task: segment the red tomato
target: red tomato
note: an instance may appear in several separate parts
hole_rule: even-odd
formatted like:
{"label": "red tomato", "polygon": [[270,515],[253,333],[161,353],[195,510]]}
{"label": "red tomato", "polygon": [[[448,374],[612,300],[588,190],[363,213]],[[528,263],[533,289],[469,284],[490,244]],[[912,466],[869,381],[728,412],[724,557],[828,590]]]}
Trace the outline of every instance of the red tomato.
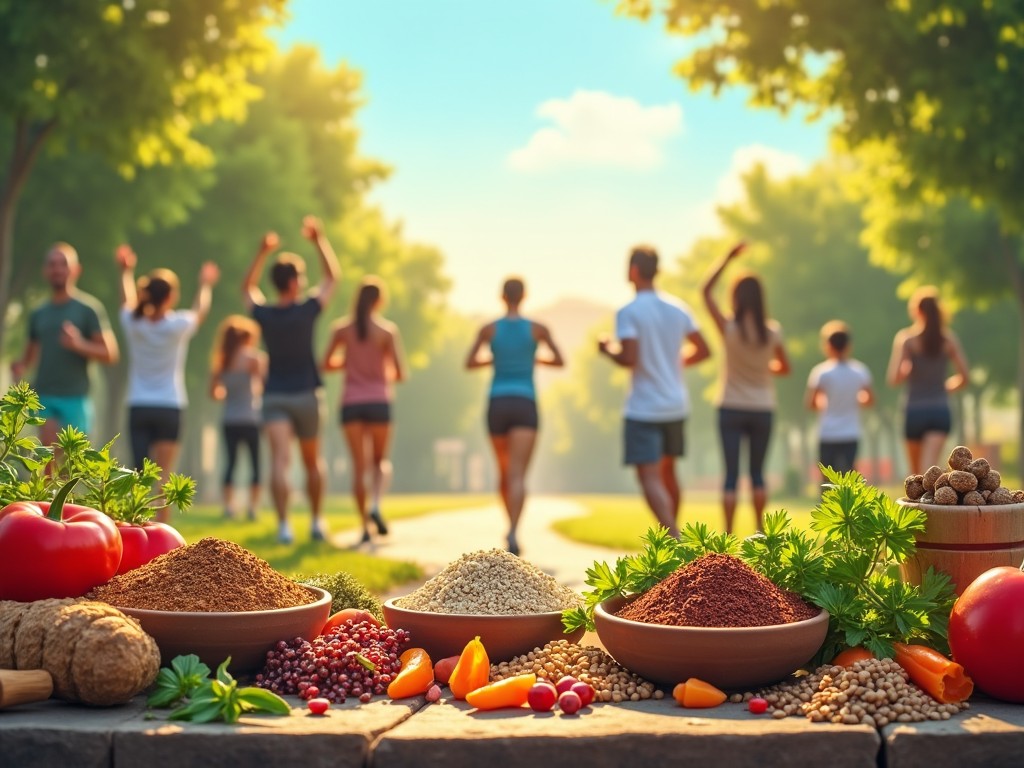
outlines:
{"label": "red tomato", "polygon": [[122,556],[122,540],[112,520],[102,512],[82,506],[62,503],[67,491],[62,491],[52,505],[47,502],[14,502],[0,510],[0,598],[28,602],[46,598],[79,597],[94,587],[107,582],[115,575]]}
{"label": "red tomato", "polygon": [[181,534],[170,525],[157,522],[148,522],[140,525],[117,522],[117,527],[123,542],[123,555],[116,574],[124,573],[147,563],[156,557],[186,544]]}
{"label": "red tomato", "polygon": [[1024,572],[1015,567],[1005,566],[991,569],[983,573],[965,589],[953,607],[948,628],[948,638],[954,660],[961,664],[979,689],[992,697],[1016,703],[1024,703],[1024,665],[1021,661],[1021,650],[1024,646]]}
{"label": "red tomato", "polygon": [[371,623],[375,626],[380,626],[380,622],[368,611],[356,608],[347,608],[337,612],[330,616],[322,629],[320,634],[327,634],[329,630],[335,627],[344,625],[347,621],[351,620],[353,624],[363,621],[367,621]]}

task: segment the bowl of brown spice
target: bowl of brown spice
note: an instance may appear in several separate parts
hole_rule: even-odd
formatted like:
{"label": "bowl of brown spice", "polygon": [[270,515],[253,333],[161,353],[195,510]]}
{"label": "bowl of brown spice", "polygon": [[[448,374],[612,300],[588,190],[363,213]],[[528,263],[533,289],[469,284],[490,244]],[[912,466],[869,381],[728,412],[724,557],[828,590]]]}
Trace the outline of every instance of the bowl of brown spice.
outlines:
{"label": "bowl of brown spice", "polygon": [[579,595],[530,563],[503,550],[494,549],[466,553],[409,595],[384,601],[383,609],[388,626],[409,630],[413,645],[425,648],[433,660],[460,654],[467,643],[479,636],[492,662],[508,660],[559,639],[575,642],[583,635],[583,628],[568,635],[563,633],[562,610],[580,605],[581,599]]}
{"label": "bowl of brown spice", "polygon": [[821,647],[827,633],[829,613],[804,602],[799,595],[780,588],[731,555],[709,554],[677,569],[672,575],[637,597],[609,599],[595,607],[594,620],[600,641],[619,664],[639,675],[665,685],[674,685],[694,676],[723,689],[747,689],[778,682],[805,665]]}
{"label": "bowl of brown spice", "polygon": [[138,620],[146,632],[156,640],[164,665],[178,655],[194,653],[212,669],[231,656],[230,671],[236,673],[256,671],[264,665],[267,652],[279,641],[302,637],[311,640],[319,634],[329,616],[332,596],[324,590],[296,583],[275,571],[268,563],[231,541],[207,538],[157,557],[149,563],[118,576],[89,593],[91,598],[111,604]]}

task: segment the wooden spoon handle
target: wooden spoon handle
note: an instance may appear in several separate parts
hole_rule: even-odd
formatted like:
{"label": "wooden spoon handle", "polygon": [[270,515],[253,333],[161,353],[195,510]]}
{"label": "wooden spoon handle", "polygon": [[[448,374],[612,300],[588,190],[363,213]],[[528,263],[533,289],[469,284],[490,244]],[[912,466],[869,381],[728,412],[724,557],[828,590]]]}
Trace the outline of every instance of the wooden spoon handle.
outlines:
{"label": "wooden spoon handle", "polygon": [[47,700],[53,692],[53,683],[51,675],[46,670],[0,670],[0,708],[19,704]]}

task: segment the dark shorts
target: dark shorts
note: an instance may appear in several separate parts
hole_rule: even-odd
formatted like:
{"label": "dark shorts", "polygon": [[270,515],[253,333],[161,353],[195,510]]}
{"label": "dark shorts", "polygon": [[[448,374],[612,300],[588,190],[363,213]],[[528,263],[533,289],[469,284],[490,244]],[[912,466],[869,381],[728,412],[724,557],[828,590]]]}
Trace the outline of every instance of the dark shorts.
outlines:
{"label": "dark shorts", "polygon": [[505,435],[511,430],[517,428],[523,428],[535,430],[539,428],[539,417],[536,402],[531,398],[519,396],[499,396],[490,399],[487,412],[487,423],[489,435]]}
{"label": "dark shorts", "polygon": [[951,431],[951,412],[949,407],[945,405],[927,406],[907,407],[905,415],[905,424],[904,435],[907,440],[916,441],[923,439],[924,435],[929,432],[936,432],[947,434]]}
{"label": "dark shorts", "polygon": [[353,422],[361,422],[381,424],[388,424],[391,420],[391,413],[390,402],[377,402],[375,403],[361,403],[342,405],[339,411],[339,419],[342,424]]}
{"label": "dark shorts", "polygon": [[858,447],[858,440],[848,441],[819,441],[819,461],[823,466],[830,467],[837,471],[845,473],[850,471],[854,468]]}
{"label": "dark shorts", "polygon": [[322,389],[291,393],[264,393],[262,415],[264,424],[275,421],[290,421],[297,438],[301,440],[313,439],[319,435],[323,400]]}
{"label": "dark shorts", "polygon": [[129,433],[136,468],[142,468],[144,458],[152,458],[151,450],[153,443],[168,441],[175,442],[179,439],[182,417],[182,409],[174,407],[133,406],[129,407]]}
{"label": "dark shorts", "polygon": [[682,457],[685,451],[685,420],[677,420],[665,422],[648,422],[627,418],[624,422],[623,436],[624,446],[624,465],[637,465],[657,463],[664,457]]}

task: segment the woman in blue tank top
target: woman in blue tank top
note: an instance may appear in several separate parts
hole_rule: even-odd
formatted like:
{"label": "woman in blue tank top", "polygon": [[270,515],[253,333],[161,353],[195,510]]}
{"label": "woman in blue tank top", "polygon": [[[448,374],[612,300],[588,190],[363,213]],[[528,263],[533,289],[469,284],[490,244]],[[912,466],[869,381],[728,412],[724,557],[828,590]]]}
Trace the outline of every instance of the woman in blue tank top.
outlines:
{"label": "woman in blue tank top", "polygon": [[[951,427],[951,412],[947,395],[967,386],[969,370],[961,345],[953,332],[945,328],[936,289],[928,285],[916,290],[907,305],[914,325],[898,332],[895,337],[887,375],[888,383],[894,387],[906,383],[904,434],[910,474],[921,474],[933,465],[937,465]],[[955,373],[947,378],[948,363],[953,363]]]}
{"label": "woman in blue tank top", "polygon": [[[524,294],[524,285],[522,279],[510,278],[503,285],[502,297],[507,309],[505,316],[482,327],[478,333],[466,359],[467,369],[493,366],[494,373],[490,389],[487,417],[487,424],[499,471],[499,490],[509,521],[507,549],[514,554],[519,554],[517,530],[525,500],[525,477],[535,444],[539,424],[533,375],[535,363],[561,367],[565,363],[547,328],[520,315],[519,310]],[[539,345],[547,347],[547,354],[538,357],[537,352]],[[485,346],[490,348],[490,356],[482,353]]]}

